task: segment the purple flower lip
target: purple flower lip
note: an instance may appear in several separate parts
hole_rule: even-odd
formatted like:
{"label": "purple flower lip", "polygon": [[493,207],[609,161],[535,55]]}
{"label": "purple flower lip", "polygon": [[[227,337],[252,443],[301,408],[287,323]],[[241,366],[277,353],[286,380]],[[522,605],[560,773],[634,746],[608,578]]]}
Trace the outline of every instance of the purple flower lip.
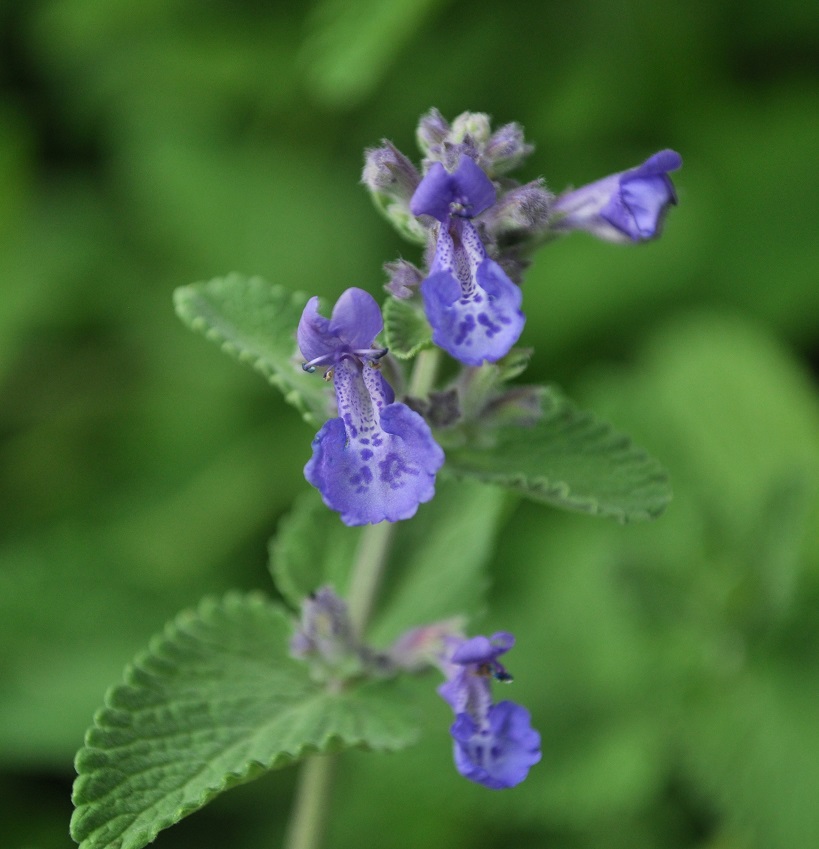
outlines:
{"label": "purple flower lip", "polygon": [[451,728],[454,745],[454,756],[456,767],[463,776],[490,789],[507,789],[518,785],[527,777],[530,767],[541,760],[539,733],[531,728],[529,712],[521,706],[509,701],[502,701],[490,707],[483,723],[478,723],[471,717],[464,713],[458,715]]}
{"label": "purple flower lip", "polygon": [[460,665],[477,664],[493,664],[499,656],[509,651],[515,645],[515,637],[509,632],[498,632],[488,638],[484,636],[477,636],[462,642],[454,651],[451,658],[452,662]]}

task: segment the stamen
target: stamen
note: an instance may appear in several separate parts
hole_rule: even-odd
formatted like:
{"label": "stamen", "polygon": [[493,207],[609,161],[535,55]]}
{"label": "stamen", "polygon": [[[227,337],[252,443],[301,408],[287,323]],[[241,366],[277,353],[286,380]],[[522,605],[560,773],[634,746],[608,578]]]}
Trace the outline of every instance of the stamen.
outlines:
{"label": "stamen", "polygon": [[351,352],[358,357],[373,360],[379,360],[385,356],[389,350],[387,347],[379,349],[372,348],[370,349],[358,349]]}
{"label": "stamen", "polygon": [[318,357],[308,362],[302,363],[302,369],[306,372],[311,374],[316,371],[316,367],[320,366],[329,365],[333,357],[333,354],[327,354]]}

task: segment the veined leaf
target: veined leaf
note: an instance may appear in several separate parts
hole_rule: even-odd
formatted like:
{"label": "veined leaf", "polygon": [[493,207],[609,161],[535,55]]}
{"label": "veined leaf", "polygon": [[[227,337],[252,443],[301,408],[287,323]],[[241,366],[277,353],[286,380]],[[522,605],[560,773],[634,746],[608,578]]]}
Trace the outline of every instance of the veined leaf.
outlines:
{"label": "veined leaf", "polygon": [[269,769],[290,764],[311,753],[324,753],[355,746],[381,750],[398,749],[414,741],[417,729],[402,699],[389,693],[395,684],[381,681],[332,693],[309,678],[307,666],[288,657],[291,623],[282,609],[258,596],[231,595],[221,601],[205,600],[196,612],[182,613],[126,672],[125,682],[112,690],[87,735],[85,747],[78,753],[71,832],[82,849],[139,849],[153,840],[159,831],[205,805],[212,797]]}
{"label": "veined leaf", "polygon": [[531,427],[501,426],[486,441],[469,443],[446,449],[447,469],[458,477],[475,479],[513,489],[531,498],[570,510],[611,517],[623,522],[652,519],[663,511],[671,497],[667,473],[659,463],[608,424],[577,408],[570,401],[548,391],[543,397],[543,417]]}
{"label": "veined leaf", "polygon": [[320,426],[331,414],[330,395],[321,379],[312,379],[302,371],[295,341],[295,332],[308,296],[268,282],[258,277],[249,278],[238,274],[178,288],[173,295],[177,314],[188,326],[220,345],[223,350],[240,360],[249,363],[283,393],[286,400],[298,409],[310,424]]}
{"label": "veined leaf", "polygon": [[386,301],[383,309],[385,329],[385,342],[391,353],[399,359],[406,360],[415,357],[419,351],[432,345],[432,335],[430,326],[420,306],[410,302],[390,297]]}

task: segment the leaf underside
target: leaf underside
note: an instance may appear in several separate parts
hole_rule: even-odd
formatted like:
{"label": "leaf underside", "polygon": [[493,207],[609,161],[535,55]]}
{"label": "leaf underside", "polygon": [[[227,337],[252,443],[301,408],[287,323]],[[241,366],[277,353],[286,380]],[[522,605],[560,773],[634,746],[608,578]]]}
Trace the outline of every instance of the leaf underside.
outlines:
{"label": "leaf underside", "polygon": [[260,372],[283,393],[286,401],[296,407],[310,424],[320,426],[331,414],[331,396],[322,380],[303,373],[294,335],[308,297],[256,277],[249,278],[235,273],[227,276],[178,288],[173,295],[177,313],[184,323],[217,344],[226,352]]}
{"label": "leaf underside", "polygon": [[235,785],[253,779],[269,769],[287,765],[311,753],[325,753],[356,746],[378,750],[398,749],[414,741],[418,729],[403,701],[390,694],[392,682],[379,682],[334,693],[310,680],[306,665],[289,658],[288,644],[293,625],[281,608],[257,596],[231,595],[220,601],[206,600],[197,611],[182,613],[126,672],[125,682],[110,691],[78,755],[71,834],[83,849],[139,849],[153,840],[159,831],[205,805],[214,796]]}
{"label": "leaf underside", "polygon": [[660,463],[606,423],[579,409],[566,399],[548,390],[543,396],[543,417],[532,427],[505,426],[495,430],[490,444],[469,443],[448,448],[446,469],[457,477],[474,479],[510,488],[528,497],[569,510],[614,518],[621,522],[649,520],[661,514],[672,497],[667,473]]}

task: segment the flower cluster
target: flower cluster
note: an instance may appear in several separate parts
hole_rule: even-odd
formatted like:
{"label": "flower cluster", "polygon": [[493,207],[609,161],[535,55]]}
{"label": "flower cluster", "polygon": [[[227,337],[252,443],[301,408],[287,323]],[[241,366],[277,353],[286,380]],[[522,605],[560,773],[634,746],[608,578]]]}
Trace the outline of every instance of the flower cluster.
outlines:
{"label": "flower cluster", "polygon": [[434,343],[468,367],[496,361],[505,356],[520,337],[524,324],[519,286],[533,250],[555,236],[575,230],[585,230],[605,240],[615,242],[641,242],[658,236],[668,207],[677,201],[668,173],[681,167],[681,157],[671,149],[659,152],[639,166],[554,197],[541,179],[522,185],[507,176],[532,150],[518,124],[506,124],[492,133],[488,115],[465,112],[449,124],[435,108],[418,123],[417,140],[425,155],[421,172],[389,142],[368,151],[362,179],[378,206],[401,232],[418,241],[419,222],[426,230],[428,268],[425,272],[402,261],[386,265],[390,278],[387,288],[396,298],[410,298],[418,286]]}
{"label": "flower cluster", "polygon": [[[466,367],[476,367],[504,359],[520,339],[525,324],[520,287],[533,250],[558,235],[582,229],[611,242],[642,242],[659,235],[667,208],[677,200],[669,172],[681,167],[681,157],[671,149],[659,152],[640,165],[554,197],[541,178],[522,185],[507,175],[533,150],[519,125],[511,122],[492,131],[488,115],[465,112],[449,124],[435,108],[421,118],[416,136],[424,157],[420,170],[389,141],[367,151],[362,179],[378,207],[404,236],[426,247],[424,270],[403,259],[385,265],[390,278],[386,288],[394,299],[419,301],[430,328],[432,342]],[[313,441],[313,455],[305,467],[305,477],[349,526],[410,518],[434,493],[435,477],[445,458],[428,425],[447,426],[457,417],[449,396],[440,395],[446,414],[435,415],[434,399],[413,399],[413,408],[398,400],[379,368],[388,350],[374,346],[384,324],[378,306],[368,293],[352,287],[342,294],[328,319],[319,314],[317,297],[309,300],[298,327],[298,343],[308,372],[324,367],[326,379],[334,382],[339,416],[325,423]]]}
{"label": "flower cluster", "polygon": [[437,690],[454,711],[455,719],[451,727],[455,766],[461,775],[492,790],[514,787],[525,779],[531,766],[541,759],[539,734],[531,728],[529,711],[512,701],[492,702],[491,680],[509,683],[513,678],[498,659],[514,646],[514,637],[504,631],[490,636],[463,637],[460,619],[443,621],[411,629],[399,637],[387,652],[379,652],[361,642],[354,633],[346,602],[329,587],[323,587],[304,600],[300,622],[290,642],[291,655],[310,663],[314,678],[341,683],[361,675],[389,676],[401,672],[419,673],[436,666],[447,679]]}

